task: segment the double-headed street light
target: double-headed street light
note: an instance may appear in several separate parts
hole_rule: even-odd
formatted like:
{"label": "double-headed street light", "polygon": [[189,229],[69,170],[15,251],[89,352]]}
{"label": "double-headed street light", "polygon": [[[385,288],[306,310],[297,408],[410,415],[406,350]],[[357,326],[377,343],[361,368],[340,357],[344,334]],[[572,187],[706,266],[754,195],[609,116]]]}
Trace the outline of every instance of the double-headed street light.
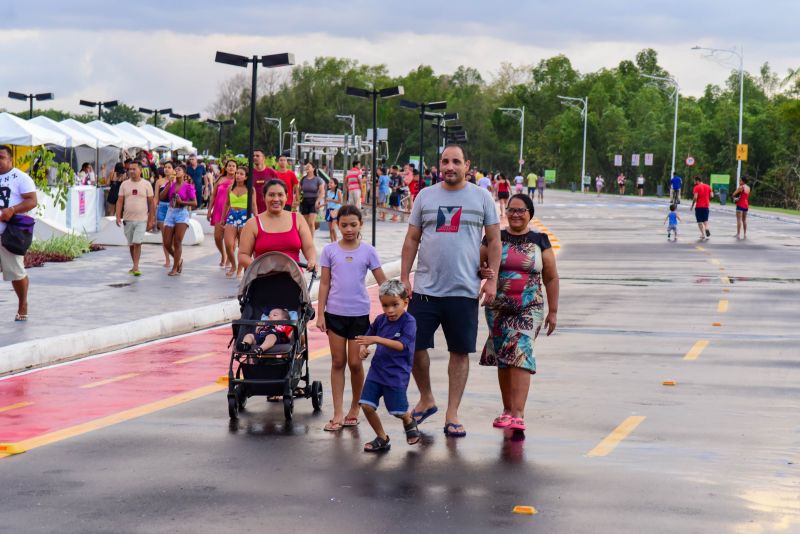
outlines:
{"label": "double-headed street light", "polygon": [[[709,48],[705,47],[695,46],[692,50],[703,50],[708,52],[709,57],[720,54],[736,55],[739,59],[740,96],[739,101],[739,118],[738,145],[742,144],[743,107],[743,82],[744,78],[743,65],[743,47],[738,50],[736,48],[726,49]],[[739,187],[741,175],[742,160],[737,158],[737,166],[736,187]]]}
{"label": "double-headed street light", "polygon": [[424,123],[426,112],[446,109],[447,105],[447,101],[439,101],[424,103],[418,103],[406,100],[400,100],[400,106],[407,109],[419,110],[420,126],[419,170],[420,174],[423,174],[424,158]]}
{"label": "double-headed street light", "polygon": [[460,119],[458,113],[429,113],[431,112],[425,114],[425,119],[432,121],[432,127],[437,128],[437,141],[436,148],[437,162],[439,158],[441,147],[442,129],[446,126],[447,122]]}
{"label": "double-headed street light", "polygon": [[11,91],[8,92],[8,97],[12,99],[20,100],[24,101],[29,100],[29,119],[33,118],[33,101],[54,100],[54,94],[50,93],[28,94]]}
{"label": "double-headed street light", "polygon": [[[375,246],[376,242],[377,197],[377,100],[380,98],[390,98],[404,95],[404,90],[402,86],[398,86],[379,89],[366,89],[351,87],[346,88],[346,95],[362,98],[372,98],[372,152],[371,175],[372,187],[371,191],[372,203],[372,245]],[[353,135],[355,135],[354,126],[353,127]]]}
{"label": "double-headed street light", "polygon": [[215,62],[245,68],[252,63],[252,72],[250,102],[250,123],[249,146],[249,171],[247,185],[247,219],[252,215],[251,192],[253,181],[253,168],[254,142],[256,115],[257,69],[259,62],[266,68],[271,68],[294,65],[294,55],[290,53],[284,53],[261,56],[254,55],[250,57],[216,51]]}
{"label": "double-headed street light", "polygon": [[223,127],[226,125],[235,125],[236,123],[235,119],[220,120],[210,119],[206,119],[206,123],[216,126],[218,129],[218,157],[222,157],[222,139]]}
{"label": "double-headed street light", "polygon": [[138,111],[145,114],[154,116],[154,126],[159,127],[159,114],[163,116],[164,115],[168,115],[172,113],[172,108],[154,109],[139,107]]}
{"label": "double-headed street light", "polygon": [[583,181],[585,177],[586,171],[585,165],[586,161],[586,146],[587,134],[588,112],[588,96],[583,98],[578,98],[558,95],[558,98],[563,102],[561,103],[580,110],[583,121],[583,140],[582,159],[581,182],[581,190],[585,192],[585,188],[583,186]]}
{"label": "double-headed street light", "polygon": [[184,114],[170,113],[169,117],[183,121],[183,136],[185,140],[187,133],[187,120],[195,120],[201,117],[200,113]]}
{"label": "double-headed street light", "polygon": [[349,123],[351,128],[351,135],[355,138],[355,114],[348,115],[338,114],[335,116],[338,120]]}
{"label": "double-headed street light", "polygon": [[81,99],[79,102],[81,106],[92,107],[92,108],[97,107],[98,111],[98,120],[102,120],[102,112],[103,108],[108,108],[115,107],[119,104],[117,100],[105,101],[90,101]]}
{"label": "double-headed street light", "polygon": [[520,133],[519,156],[519,172],[522,173],[523,161],[523,148],[524,140],[525,118],[525,107],[524,105],[520,108],[503,108],[505,107],[497,108],[505,114],[513,116],[519,114],[519,119],[521,131]]}
{"label": "double-headed street light", "polygon": [[279,134],[279,149],[278,153],[279,155],[283,153],[283,148],[282,125],[282,118],[265,117],[265,120],[268,124],[277,125],[278,130]]}
{"label": "double-headed street light", "polygon": [[643,77],[654,80],[664,82],[672,86],[674,90],[671,96],[675,99],[674,123],[673,134],[673,149],[672,153],[671,178],[675,173],[676,151],[678,117],[679,95],[679,90],[680,90],[678,82],[673,77],[665,77],[642,74]]}

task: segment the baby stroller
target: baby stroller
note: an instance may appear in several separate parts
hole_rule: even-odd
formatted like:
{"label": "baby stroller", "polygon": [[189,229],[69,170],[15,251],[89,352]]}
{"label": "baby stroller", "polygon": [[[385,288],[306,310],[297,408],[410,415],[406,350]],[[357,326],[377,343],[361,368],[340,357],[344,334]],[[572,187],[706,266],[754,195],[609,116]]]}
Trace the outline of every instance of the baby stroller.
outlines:
{"label": "baby stroller", "polygon": [[[294,399],[299,397],[310,398],[315,411],[321,410],[323,395],[322,384],[318,381],[311,382],[309,374],[307,337],[306,332],[308,322],[314,318],[314,311],[310,300],[309,291],[317,275],[313,272],[310,284],[306,287],[303,273],[300,266],[288,256],[279,252],[269,252],[257,257],[246,270],[240,285],[238,296],[241,312],[241,319],[232,322],[233,336],[231,342],[233,348],[228,371],[228,411],[231,419],[237,419],[239,411],[244,408],[248,398],[257,395],[282,397],[286,421],[292,419]],[[271,325],[290,325],[292,334],[288,343],[278,343],[263,353],[241,343],[246,334],[256,332],[257,328]],[[289,311],[289,320],[278,321],[264,320],[264,314],[275,307]]]}

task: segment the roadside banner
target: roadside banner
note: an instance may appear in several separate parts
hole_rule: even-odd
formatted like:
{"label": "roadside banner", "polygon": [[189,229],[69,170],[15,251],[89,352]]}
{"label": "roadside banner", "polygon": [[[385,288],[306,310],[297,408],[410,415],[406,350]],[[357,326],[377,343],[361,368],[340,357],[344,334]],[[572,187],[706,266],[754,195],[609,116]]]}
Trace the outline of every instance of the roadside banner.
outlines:
{"label": "roadside banner", "polygon": [[721,189],[728,190],[730,185],[730,174],[710,174],[710,183],[712,190],[717,191]]}
{"label": "roadside banner", "polygon": [[622,166],[622,155],[620,154],[618,154],[614,156],[614,165],[618,167]]}
{"label": "roadside banner", "polygon": [[544,175],[546,183],[555,183],[556,179],[556,170],[552,169],[549,169],[544,171]]}
{"label": "roadside banner", "polygon": [[631,166],[636,167],[638,167],[640,163],[640,155],[638,154],[632,154],[631,159]]}
{"label": "roadside banner", "polygon": [[646,153],[645,156],[644,161],[644,165],[647,166],[652,166],[653,164],[653,154],[651,153]]}

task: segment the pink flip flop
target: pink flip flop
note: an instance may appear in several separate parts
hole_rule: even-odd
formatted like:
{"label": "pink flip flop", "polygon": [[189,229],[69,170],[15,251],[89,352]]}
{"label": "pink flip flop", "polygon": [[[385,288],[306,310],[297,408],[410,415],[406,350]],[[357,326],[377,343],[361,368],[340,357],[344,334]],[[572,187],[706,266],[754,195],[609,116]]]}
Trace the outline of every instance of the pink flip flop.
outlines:
{"label": "pink flip flop", "polygon": [[511,418],[510,423],[508,427],[513,430],[526,431],[526,426],[523,418]]}
{"label": "pink flip flop", "polygon": [[508,414],[504,413],[494,419],[493,423],[493,427],[498,428],[504,428],[508,427],[511,423],[512,417]]}

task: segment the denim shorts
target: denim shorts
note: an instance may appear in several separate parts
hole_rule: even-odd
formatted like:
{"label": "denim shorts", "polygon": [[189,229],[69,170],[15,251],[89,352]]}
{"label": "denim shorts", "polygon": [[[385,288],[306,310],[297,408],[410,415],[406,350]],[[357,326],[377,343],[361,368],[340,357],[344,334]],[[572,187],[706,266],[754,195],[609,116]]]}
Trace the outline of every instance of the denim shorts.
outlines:
{"label": "denim shorts", "polygon": [[156,218],[157,222],[164,222],[170,204],[166,201],[160,201],[158,204]]}
{"label": "denim shorts", "polygon": [[190,214],[188,209],[184,207],[177,208],[173,207],[169,207],[167,211],[164,223],[165,226],[173,227],[177,224],[184,224],[188,225],[190,218]]}
{"label": "denim shorts", "polygon": [[434,347],[434,334],[441,324],[447,344],[448,351],[458,353],[475,353],[478,327],[478,299],[466,297],[437,297],[421,294],[414,292],[407,311],[416,319],[417,327],[415,350],[424,350]]}
{"label": "denim shorts", "polygon": [[226,226],[227,225],[233,226],[238,229],[242,229],[247,221],[247,210],[243,208],[230,208],[225,222]]}
{"label": "denim shorts", "polygon": [[359,404],[367,405],[377,409],[379,405],[380,398],[383,397],[387,410],[391,414],[397,416],[402,416],[408,412],[409,406],[405,389],[389,387],[369,379],[367,379],[364,384]]}

